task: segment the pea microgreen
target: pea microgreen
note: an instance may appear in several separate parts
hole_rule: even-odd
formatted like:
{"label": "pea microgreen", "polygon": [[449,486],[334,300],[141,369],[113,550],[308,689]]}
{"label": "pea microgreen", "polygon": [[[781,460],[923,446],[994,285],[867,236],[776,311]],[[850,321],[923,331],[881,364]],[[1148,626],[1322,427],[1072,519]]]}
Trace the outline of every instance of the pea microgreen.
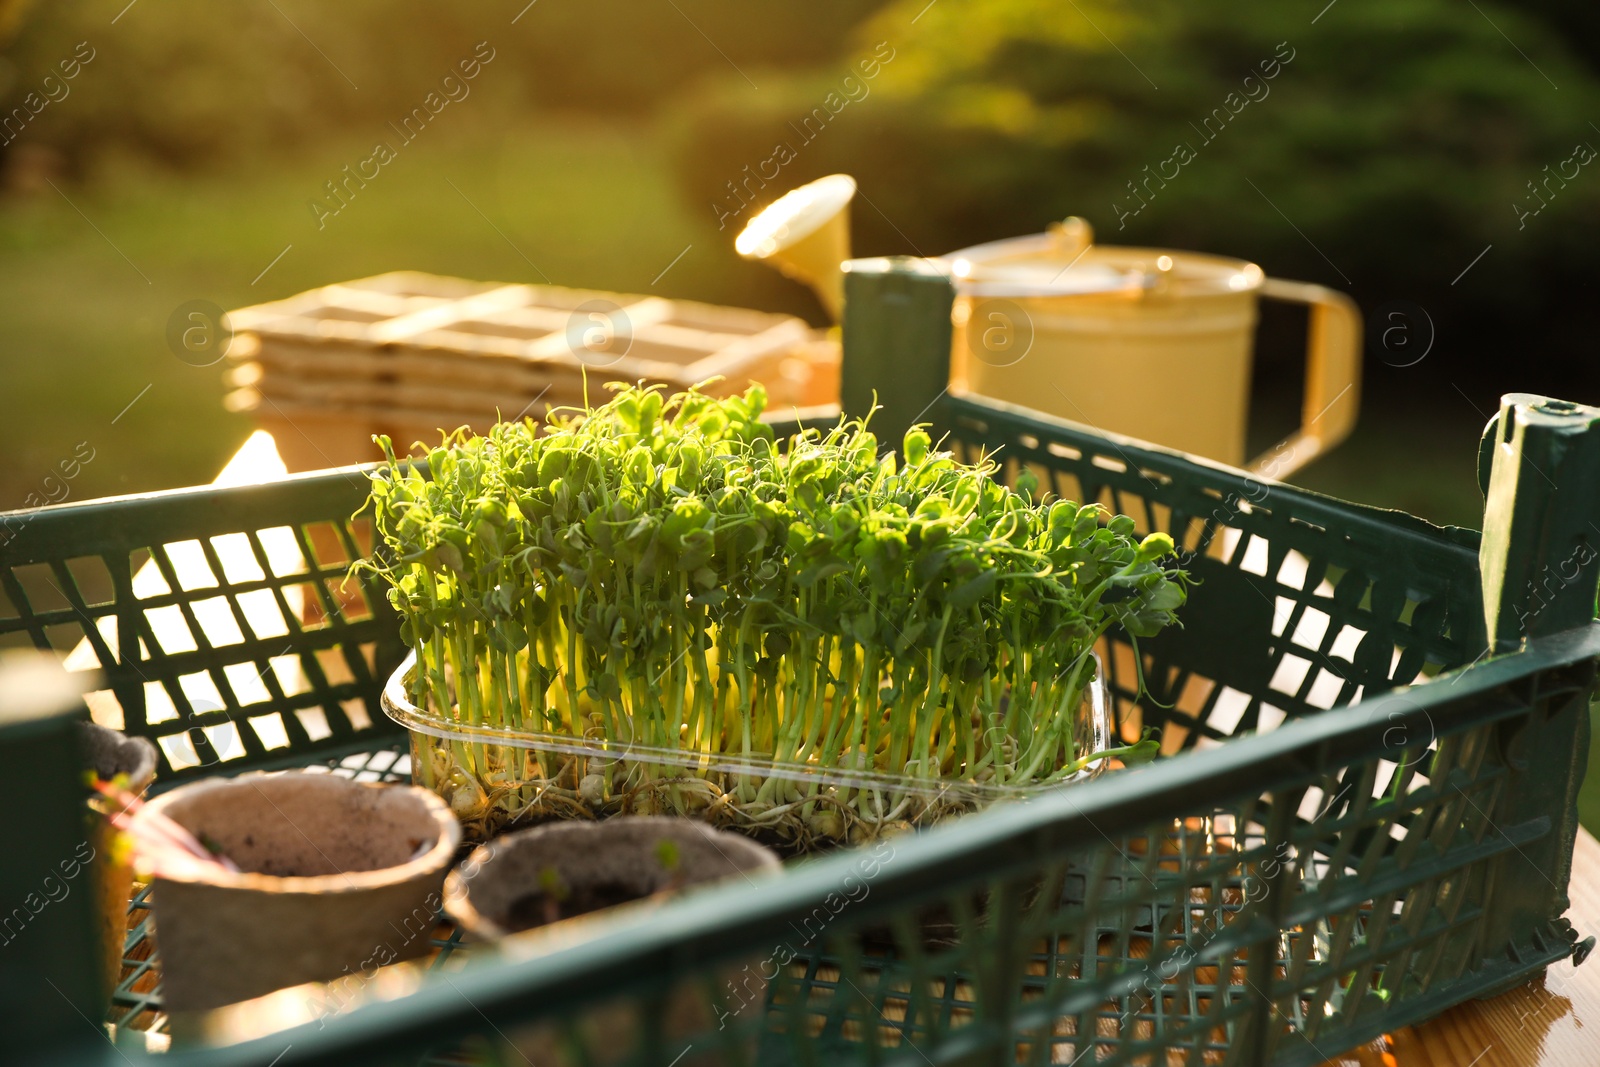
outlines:
{"label": "pea microgreen", "polygon": [[[762,421],[764,391],[717,399],[694,389],[666,398],[659,389],[620,385],[603,406],[497,425],[485,436],[459,431],[425,452],[426,472],[394,455],[371,476],[376,523],[386,551],[361,564],[385,580],[406,641],[417,653],[413,696],[463,723],[607,743],[619,758],[581,762],[544,749],[513,759],[497,746],[442,744],[416,773],[470,818],[490,818],[485,809],[691,811],[798,840],[856,840],[943,814],[952,802],[935,799],[943,783],[1042,784],[1072,776],[1092,754],[1078,750],[1075,728],[1097,641],[1113,625],[1137,640],[1172,624],[1188,587],[1166,533],[1136,539],[1132,519],[1043,494],[1031,473],[1013,491],[996,480],[995,462],[962,463],[917,427],[886,455],[864,419],[778,441]],[[717,776],[624,758],[630,746],[880,774],[924,788],[841,788],[759,773]],[[1123,751],[1130,760],[1149,756],[1148,741]]]}

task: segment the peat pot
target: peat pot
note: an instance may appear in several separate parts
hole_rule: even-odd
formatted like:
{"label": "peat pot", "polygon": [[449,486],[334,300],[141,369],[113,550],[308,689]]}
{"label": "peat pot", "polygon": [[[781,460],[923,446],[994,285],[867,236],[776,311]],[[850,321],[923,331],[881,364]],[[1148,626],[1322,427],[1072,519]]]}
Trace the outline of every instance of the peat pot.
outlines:
{"label": "peat pot", "polygon": [[[445,909],[472,941],[495,940],[533,926],[550,926],[550,940],[536,934],[503,942],[503,950],[512,957],[538,953],[582,939],[586,912],[632,901],[635,907],[661,902],[679,889],[730,878],[755,879],[780,869],[775,852],[739,834],[716,830],[694,819],[662,816],[619,816],[603,820],[555,822],[504,835],[478,847],[445,881]],[[727,1006],[715,1009],[698,982],[671,990],[657,1019],[645,1018],[639,1000],[623,995],[560,1021],[545,1021],[509,1030],[504,1037],[513,1053],[504,1060],[562,1067],[573,1063],[564,1030],[570,1026],[583,1036],[583,1047],[606,1050],[605,1065],[626,1062],[652,1044],[677,1047],[728,1022],[742,1022],[741,1033],[759,1023],[759,1006],[765,986],[758,959],[737,959],[718,968],[715,984],[723,988]],[[710,1047],[691,1051],[678,1067],[722,1061]],[[729,1035],[724,1040],[745,1046],[745,1056],[754,1056],[753,1038]]]}
{"label": "peat pot", "polygon": [[[741,835],[717,830],[695,820],[661,816],[621,816],[599,821],[572,821],[549,824],[505,835],[477,848],[445,882],[445,909],[474,940],[490,940],[601,906],[664,897],[667,892],[732,877],[776,870],[781,864],[775,852]],[[554,908],[548,912],[530,898],[547,897]]]}
{"label": "peat pot", "polygon": [[157,812],[170,817],[240,868],[239,874],[215,869],[155,878],[152,896],[157,945],[163,959],[165,1005],[176,1012],[213,1008],[294,984],[333,979],[425,953],[435,921],[444,875],[460,842],[460,828],[445,804],[432,792],[409,786],[362,783],[325,773],[293,772],[197,782],[156,798],[135,819]]}

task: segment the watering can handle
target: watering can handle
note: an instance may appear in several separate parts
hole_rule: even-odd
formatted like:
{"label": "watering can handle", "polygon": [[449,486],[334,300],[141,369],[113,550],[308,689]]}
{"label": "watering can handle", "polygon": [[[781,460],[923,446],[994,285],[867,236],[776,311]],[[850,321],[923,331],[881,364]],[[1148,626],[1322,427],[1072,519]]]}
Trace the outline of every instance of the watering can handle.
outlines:
{"label": "watering can handle", "polygon": [[1351,433],[1358,413],[1361,369],[1361,317],[1356,303],[1343,293],[1319,285],[1267,278],[1261,286],[1262,297],[1307,305],[1309,310],[1306,374],[1300,429],[1248,463],[1250,472],[1280,480],[1338,444]]}

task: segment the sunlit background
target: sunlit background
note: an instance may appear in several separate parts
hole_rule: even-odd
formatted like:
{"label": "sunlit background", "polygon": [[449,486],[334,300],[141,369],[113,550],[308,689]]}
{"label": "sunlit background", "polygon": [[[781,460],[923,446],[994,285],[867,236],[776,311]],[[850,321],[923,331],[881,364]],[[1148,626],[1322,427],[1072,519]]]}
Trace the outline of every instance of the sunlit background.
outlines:
{"label": "sunlit background", "polygon": [[[756,208],[803,181],[844,170],[861,182],[852,217],[856,254],[939,253],[1084,215],[1104,242],[1160,245],[1245,257],[1273,274],[1349,291],[1368,317],[1363,415],[1354,437],[1294,480],[1343,497],[1408,510],[1438,522],[1477,526],[1476,436],[1503,391],[1526,390],[1594,403],[1593,247],[1600,202],[1600,9],[1571,0],[1529,2],[1250,0],[1204,6],[1172,0],[821,0],[783,4],[725,0],[504,0],[446,5],[405,0],[61,0],[0,3],[0,442],[0,509],[22,506],[64,459],[91,450],[68,489],[73,499],[209,481],[250,431],[245,417],[224,412],[222,370],[176,359],[165,335],[174,308],[197,299],[231,309],[390,269],[650,293],[825,317],[810,292],[736,256],[732,239]],[[1263,316],[1251,426],[1252,445],[1277,440],[1297,421],[1302,317],[1275,308]],[[396,128],[432,94],[445,101],[409,141]],[[1193,151],[1170,182],[1140,184],[1183,143]],[[379,142],[394,148],[370,181],[346,183],[347,168],[369,167]],[[1225,106],[1227,123],[1195,125]]]}

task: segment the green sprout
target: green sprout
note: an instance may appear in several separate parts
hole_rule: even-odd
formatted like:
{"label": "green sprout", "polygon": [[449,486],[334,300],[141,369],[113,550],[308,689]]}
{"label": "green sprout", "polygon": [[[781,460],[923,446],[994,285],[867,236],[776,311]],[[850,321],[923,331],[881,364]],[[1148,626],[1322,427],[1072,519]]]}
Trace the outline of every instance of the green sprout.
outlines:
{"label": "green sprout", "polygon": [[540,869],[538,877],[540,889],[550,900],[558,902],[565,901],[571,894],[568,886],[557,868],[552,865],[546,865]]}
{"label": "green sprout", "polygon": [[[1031,474],[1020,494],[997,482],[992,459],[963,464],[917,427],[905,434],[900,454],[883,454],[865,419],[798,434],[781,448],[760,418],[766,399],[759,385],[734,398],[619,385],[598,409],[553,412],[547,425],[502,422],[482,437],[459,431],[425,454],[426,468],[400,461],[382,438],[388,462],[371,476],[381,553],[360,564],[381,576],[418,662],[411,681],[415,702],[459,723],[566,740],[528,749],[477,741],[422,741],[416,775],[448,798],[473,834],[533,816],[587,817],[617,811],[691,814],[798,842],[857,841],[973,807],[972,790],[1035,786],[1068,779],[1098,754],[1080,750],[1079,707],[1094,673],[1094,645],[1114,625],[1136,640],[1173,623],[1188,586],[1166,533],[1135,539],[1133,519],[1051,496]],[[705,766],[713,758],[856,773],[855,784]],[[677,766],[628,757],[646,751],[678,755]],[[1148,759],[1156,746],[1147,740],[1116,752]],[[572,756],[573,741],[600,747],[607,756]],[[861,772],[882,777],[883,786],[859,784]]]}

